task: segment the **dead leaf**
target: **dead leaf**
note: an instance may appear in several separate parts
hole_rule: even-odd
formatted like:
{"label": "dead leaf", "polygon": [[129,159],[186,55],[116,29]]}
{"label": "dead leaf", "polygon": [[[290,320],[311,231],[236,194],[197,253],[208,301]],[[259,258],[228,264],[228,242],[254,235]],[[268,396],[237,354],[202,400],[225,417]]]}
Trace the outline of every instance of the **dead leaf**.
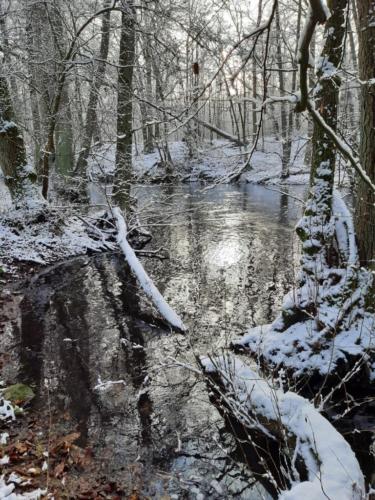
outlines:
{"label": "dead leaf", "polygon": [[32,467],[27,470],[27,474],[28,473],[35,477],[35,476],[39,476],[41,473],[41,469],[38,467]]}
{"label": "dead leaf", "polygon": [[90,449],[84,449],[79,447],[73,444],[70,450],[70,455],[74,464],[80,467],[84,468],[89,465],[89,464],[92,460],[92,450]]}
{"label": "dead leaf", "polygon": [[15,444],[14,448],[18,453],[22,454],[28,451],[28,445],[24,442],[19,442]]}
{"label": "dead leaf", "polygon": [[139,493],[132,493],[128,498],[128,500],[140,500],[140,498],[138,494]]}
{"label": "dead leaf", "polygon": [[58,478],[63,474],[65,467],[65,462],[62,462],[55,466],[54,473],[55,477]]}
{"label": "dead leaf", "polygon": [[54,453],[56,453],[61,450],[63,449],[69,451],[69,450],[74,442],[75,441],[80,437],[80,433],[79,432],[75,432],[70,434],[69,434],[57,440],[51,451]]}

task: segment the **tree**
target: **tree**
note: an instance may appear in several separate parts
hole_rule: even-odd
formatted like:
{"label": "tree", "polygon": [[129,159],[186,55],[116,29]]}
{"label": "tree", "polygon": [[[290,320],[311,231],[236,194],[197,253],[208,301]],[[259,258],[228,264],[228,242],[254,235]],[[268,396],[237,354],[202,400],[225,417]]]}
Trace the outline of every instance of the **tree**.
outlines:
{"label": "tree", "polygon": [[[95,130],[95,125],[97,122],[97,105],[100,91],[105,73],[106,63],[109,49],[110,33],[110,17],[111,11],[107,10],[102,16],[101,39],[99,54],[99,59],[96,70],[94,74],[91,86],[90,91],[86,115],[84,134],[81,148],[76,165],[76,174],[81,175],[85,178],[85,171],[92,141]],[[105,9],[109,7],[112,1],[108,0],[104,0],[103,7]]]}
{"label": "tree", "polygon": [[[375,0],[362,0],[357,3],[359,28],[358,32],[359,38],[359,78],[361,85],[361,117],[360,132],[361,136],[360,147],[360,156],[361,164],[374,184],[375,182],[375,49]],[[357,190],[356,213],[356,228],[361,264],[375,270],[375,193],[363,180],[359,178]]]}
{"label": "tree", "polygon": [[[302,93],[297,109],[306,106],[314,118],[313,148],[311,171],[311,186],[303,217],[297,225],[297,232],[301,240],[302,252],[298,286],[288,294],[284,301],[280,317],[276,319],[262,341],[261,358],[265,369],[271,371],[282,367],[294,375],[303,385],[303,389],[310,397],[311,391],[320,395],[325,391],[334,391],[323,374],[326,370],[331,376],[345,377],[350,373],[359,358],[363,362],[357,372],[370,384],[368,373],[372,362],[371,345],[370,339],[373,334],[373,318],[364,305],[372,279],[371,273],[359,268],[352,217],[340,196],[334,192],[334,181],[337,151],[340,143],[335,132],[337,125],[339,89],[340,85],[339,68],[342,60],[347,0],[332,0],[331,5],[331,16],[325,21],[325,13],[315,9],[316,2],[311,0],[311,7],[301,46],[300,64]],[[318,69],[318,90],[315,94],[315,104],[311,103],[306,93],[309,46],[315,27],[318,22],[325,22],[324,42]],[[259,332],[254,332],[247,340],[248,349],[256,356],[259,351]],[[338,350],[335,346],[350,331],[352,342],[346,341]],[[308,387],[303,382],[305,375],[315,376]],[[352,343],[359,346],[356,356],[351,354]],[[362,336],[363,328],[367,333]]]}
{"label": "tree", "polygon": [[35,181],[35,174],[29,167],[27,163],[25,144],[20,129],[14,121],[14,113],[9,91],[8,83],[5,77],[1,75],[0,80],[0,165],[4,175],[6,184],[10,191],[13,200],[17,205],[22,204],[25,199],[29,185]]}
{"label": "tree", "polygon": [[[33,116],[34,140],[42,142],[35,145],[35,158],[38,174],[43,175],[39,163],[41,159],[39,158],[41,145],[47,142],[49,133],[49,125],[52,119],[53,106],[58,88],[58,78],[61,68],[60,64],[64,58],[67,48],[66,27],[60,0],[54,0],[50,3],[44,2],[28,5],[27,13],[29,17],[26,21],[26,29],[28,40],[28,65],[31,77],[30,83],[31,103]],[[53,147],[49,159],[53,161],[58,173],[65,176],[69,175],[73,169],[73,137],[72,116],[70,104],[69,88],[66,83],[61,90],[59,106],[56,112],[55,121]]]}
{"label": "tree", "polygon": [[[289,177],[289,167],[291,152],[291,143],[290,130],[288,126],[288,118],[286,104],[281,104],[281,122],[282,144],[282,165],[281,178],[285,179]],[[276,55],[278,71],[279,85],[280,95],[285,97],[285,91],[284,72],[282,52],[281,37],[280,15],[279,4],[277,4],[275,16],[276,20],[277,40]]]}
{"label": "tree", "polygon": [[132,148],[133,142],[132,138],[133,108],[133,76],[135,57],[135,31],[136,15],[133,2],[131,1],[122,5],[121,28],[119,55],[118,83],[117,98],[117,128],[116,151],[116,159],[114,185],[114,193],[113,197],[116,203],[127,210],[130,210],[130,188],[133,175],[132,170]]}

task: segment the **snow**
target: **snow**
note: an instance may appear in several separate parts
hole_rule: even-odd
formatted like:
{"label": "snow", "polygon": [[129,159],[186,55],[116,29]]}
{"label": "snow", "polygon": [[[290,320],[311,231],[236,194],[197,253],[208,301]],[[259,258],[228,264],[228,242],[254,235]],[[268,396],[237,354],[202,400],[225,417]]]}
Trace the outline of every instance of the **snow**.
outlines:
{"label": "snow", "polygon": [[319,112],[315,108],[314,103],[310,100],[308,100],[308,109],[313,118],[315,122],[319,123],[333,142],[339,151],[345,159],[349,161],[353,168],[361,178],[370,188],[375,193],[375,184],[373,184],[369,176],[366,172],[362,166],[360,161],[351,148],[341,137],[337,135],[335,131],[328,125]]}
{"label": "snow", "polygon": [[118,232],[117,241],[124,254],[127,261],[131,269],[135,275],[146,294],[153,302],[164,319],[165,319],[173,326],[182,331],[186,331],[186,328],[181,319],[171,307],[167,303],[146,272],[127,240],[127,228],[126,223],[120,209],[115,206],[112,210],[115,219]]}
{"label": "snow", "polygon": [[331,12],[327,4],[326,0],[319,0],[320,5],[322,9],[325,12],[326,18],[327,21],[331,16]]}
{"label": "snow", "polygon": [[15,482],[18,483],[18,482],[13,475],[13,481],[7,482],[4,478],[3,474],[0,478],[0,498],[8,500],[23,500],[27,499],[32,500],[37,500],[47,493],[47,490],[37,489],[33,491],[29,492],[23,492],[22,494],[18,494],[13,492],[15,488]]}
{"label": "snow", "polygon": [[6,445],[9,437],[9,434],[6,432],[0,434],[0,445]]}
{"label": "snow", "polygon": [[[37,500],[46,494],[46,490],[37,489],[31,492],[24,492],[20,494],[13,493],[16,484],[23,484],[21,479],[16,473],[12,472],[6,481],[4,475],[0,476],[0,498],[10,500],[19,500],[24,499]],[[15,419],[14,409],[10,401],[8,401],[0,397],[0,420],[8,421],[8,422]],[[9,437],[9,433],[5,432],[0,434],[0,445],[5,445]],[[10,459],[8,455],[4,455],[0,460],[0,465],[9,465]]]}
{"label": "snow", "polygon": [[335,232],[338,242],[339,250],[346,259],[348,265],[356,265],[358,262],[358,253],[355,238],[355,231],[352,216],[338,191],[334,191],[333,202],[333,211],[335,215]]}
{"label": "snow", "polygon": [[[197,158],[189,158],[186,143],[179,141],[168,143],[173,165],[172,170],[174,175],[182,182],[191,182],[202,181],[206,183],[229,183],[231,175],[242,170],[251,149],[251,145],[242,148],[229,141],[221,139],[220,140],[204,141],[196,146]],[[290,164],[290,177],[281,180],[282,164],[282,142],[272,136],[265,136],[264,143],[260,140],[250,162],[250,167],[240,175],[240,180],[249,183],[271,185],[309,185],[310,167],[304,163],[305,152],[308,139],[304,136],[295,135],[292,140],[292,146]],[[160,160],[160,156],[157,149],[152,153],[144,154],[134,148],[133,153],[133,167],[137,180],[141,183],[164,181],[166,174],[166,169]],[[115,147],[112,143],[94,149],[88,160],[88,170],[90,178],[95,182],[109,179],[113,176],[115,161]],[[341,186],[348,183],[349,177],[345,171],[343,177],[340,181]]]}
{"label": "snow", "polygon": [[[323,211],[320,204],[325,202],[324,180],[320,180],[315,187],[313,194],[306,206],[310,215],[305,215],[298,226],[306,229],[308,236],[302,248],[315,248],[314,254],[303,254],[301,260],[302,268],[299,278],[299,285],[285,296],[281,313],[270,326],[251,328],[245,336],[234,341],[232,345],[262,356],[274,367],[280,366],[291,369],[295,377],[316,372],[325,375],[334,371],[341,360],[346,365],[349,356],[363,357],[368,366],[368,376],[371,381],[374,377],[374,364],[366,355],[375,348],[375,316],[365,311],[365,298],[373,280],[372,274],[359,266],[352,216],[343,199],[337,191],[333,192],[332,208],[333,212],[330,220],[325,222],[317,215]],[[326,260],[324,244],[316,237],[320,234],[327,238],[335,238],[341,263],[336,267],[329,266]],[[313,314],[307,312],[302,319],[293,320],[296,310],[301,312],[313,310]]]}
{"label": "snow", "polygon": [[316,70],[321,73],[320,79],[327,79],[331,78],[335,76],[337,72],[337,68],[336,67],[326,56],[318,58],[317,66]]}
{"label": "snow", "polygon": [[5,184],[3,174],[0,168],[0,214],[10,209],[12,205],[12,202],[10,193],[8,188]]}
{"label": "snow", "polygon": [[[293,465],[288,477],[293,477],[291,490],[280,492],[279,500],[326,500],[327,498],[345,500],[361,499],[365,497],[364,479],[357,460],[348,443],[320,413],[307,400],[292,392],[284,392],[276,387],[272,381],[263,379],[238,358],[232,355],[223,355],[218,357],[200,359],[206,373],[218,373],[224,386],[223,396],[233,415],[247,428],[256,428],[269,435],[270,431],[266,427],[265,421],[281,422],[287,433],[296,437],[294,450],[290,456],[295,458],[301,455],[308,470],[308,481],[300,482]],[[270,438],[276,439],[271,433]]]}
{"label": "snow", "polygon": [[[0,396],[0,421],[3,420],[14,420],[15,418],[14,409],[10,401],[6,400]],[[3,438],[4,434],[1,435],[1,440],[3,440]]]}
{"label": "snow", "polygon": [[6,268],[7,264],[16,261],[45,265],[66,258],[87,253],[87,251],[97,252],[114,248],[114,244],[111,240],[112,235],[96,229],[94,225],[102,214],[97,214],[97,218],[87,218],[76,215],[72,209],[63,210],[44,207],[35,209],[18,209],[4,215],[0,220],[0,265]]}
{"label": "snow", "polygon": [[103,391],[105,391],[112,387],[114,385],[126,385],[125,380],[120,380],[103,382],[99,376],[98,379],[98,383],[94,388],[94,390]]}
{"label": "snow", "polygon": [[[197,149],[198,157],[194,159],[189,159],[186,144],[181,141],[170,143],[169,147],[173,163],[173,170],[181,180],[186,181],[228,182],[226,177],[243,165],[251,148],[241,148],[226,140],[215,140],[211,143],[203,142]],[[264,151],[261,150],[261,142],[253,155],[251,163],[251,169],[243,174],[241,178],[244,182],[268,184],[280,184],[282,149],[282,143],[271,137],[265,137],[264,146]],[[133,167],[139,181],[143,182],[159,180],[165,177],[165,167],[161,165],[159,154],[156,149],[154,153],[146,154],[134,152]],[[309,176],[308,168],[304,164],[306,138],[296,136],[293,141],[290,168],[291,176],[281,182],[284,184],[307,184]],[[115,145],[109,145],[96,150],[89,159],[89,171],[92,178],[104,178],[109,175],[113,175],[115,160]]]}
{"label": "snow", "polygon": [[12,121],[4,120],[2,118],[0,128],[0,132],[1,134],[6,133],[6,132],[15,128],[17,129],[18,128],[16,124]]}

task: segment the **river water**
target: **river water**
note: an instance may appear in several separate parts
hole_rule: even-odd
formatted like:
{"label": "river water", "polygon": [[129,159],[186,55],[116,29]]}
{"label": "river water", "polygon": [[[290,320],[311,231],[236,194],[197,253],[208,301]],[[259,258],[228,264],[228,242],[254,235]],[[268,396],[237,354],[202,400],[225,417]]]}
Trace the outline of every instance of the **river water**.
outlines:
{"label": "river water", "polygon": [[[194,356],[225,349],[230,339],[243,333],[247,327],[269,322],[277,313],[283,296],[293,281],[296,256],[293,228],[302,209],[299,201],[279,192],[258,186],[221,186],[204,191],[195,185],[174,187],[147,186],[137,188],[141,221],[154,235],[149,249],[162,248],[169,253],[170,259],[142,258],[145,267],[164,296],[182,317],[189,330],[187,336],[174,333],[161,322],[129,273],[122,256],[117,253],[78,258],[46,270],[34,278],[22,295],[19,328],[19,354],[22,379],[37,386],[38,392],[37,404],[58,406],[77,423],[81,446],[90,446],[100,464],[100,472],[112,478],[124,480],[152,498],[239,498],[248,499],[267,498],[259,483],[254,484],[249,471],[233,459],[234,443],[222,431],[222,420],[208,400],[204,384],[186,365],[195,366]],[[301,190],[294,190],[292,194],[302,198]]]}

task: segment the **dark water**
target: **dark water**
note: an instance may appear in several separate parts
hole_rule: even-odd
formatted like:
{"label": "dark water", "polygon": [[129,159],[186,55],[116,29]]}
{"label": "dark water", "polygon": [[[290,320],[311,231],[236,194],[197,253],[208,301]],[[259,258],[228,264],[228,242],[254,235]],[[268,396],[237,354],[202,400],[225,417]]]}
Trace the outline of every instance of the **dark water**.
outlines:
{"label": "dark water", "polygon": [[[143,258],[144,265],[161,291],[189,327],[189,334],[184,336],[172,332],[160,322],[150,304],[139,291],[121,256],[116,254],[79,258],[46,271],[36,277],[21,296],[19,329],[21,378],[35,384],[39,390],[38,404],[50,403],[69,413],[78,426],[82,446],[91,446],[101,462],[102,473],[117,479],[125,479],[151,497],[205,499],[233,498],[254,499],[267,497],[259,485],[251,486],[252,480],[245,467],[236,464],[231,457],[233,442],[221,433],[222,420],[208,401],[204,386],[197,376],[182,365],[194,365],[194,354],[205,354],[226,346],[232,337],[243,333],[247,326],[268,322],[274,318],[284,294],[293,280],[293,262],[295,258],[293,227],[301,210],[298,201],[262,187],[246,185],[242,187],[223,186],[204,192],[192,187],[144,187],[138,189],[142,221],[153,233],[152,249],[162,247],[170,253],[169,260]],[[98,387],[100,379],[103,384],[112,380],[118,383]]]}

